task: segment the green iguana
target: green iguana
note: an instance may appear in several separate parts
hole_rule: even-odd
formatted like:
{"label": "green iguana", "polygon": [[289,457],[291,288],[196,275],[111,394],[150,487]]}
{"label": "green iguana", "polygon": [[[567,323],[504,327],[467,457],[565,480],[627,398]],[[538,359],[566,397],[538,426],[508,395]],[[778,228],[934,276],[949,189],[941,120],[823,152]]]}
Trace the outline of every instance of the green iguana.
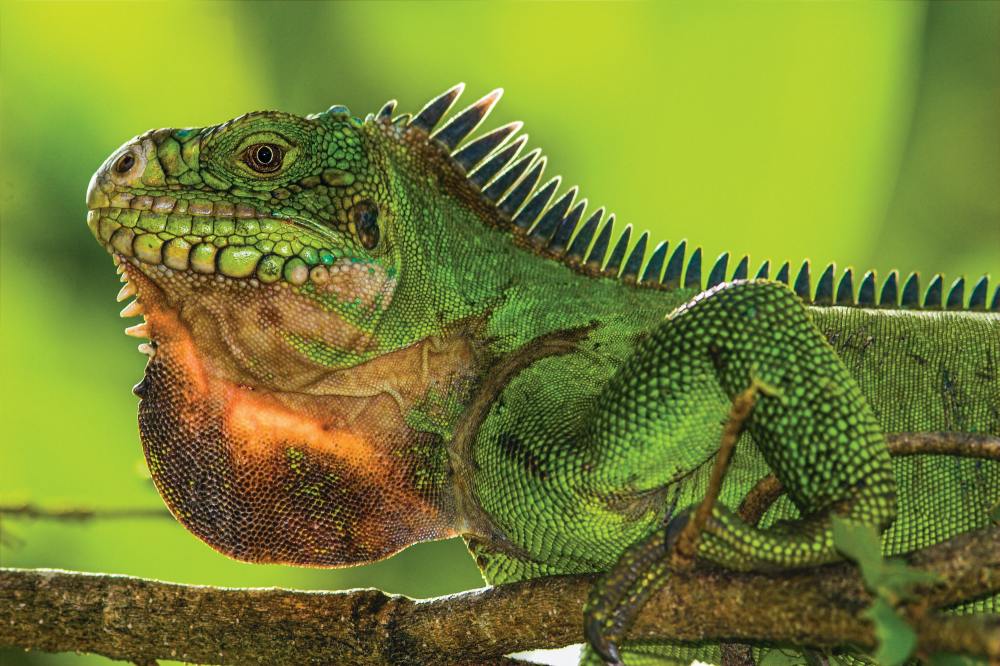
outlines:
{"label": "green iguana", "polygon": [[[704,523],[697,554],[722,566],[743,570],[810,566],[837,560],[831,528],[834,515],[881,530],[885,555],[907,552],[987,524],[1000,496],[1000,461],[941,455],[890,457],[884,433],[943,431],[1000,435],[1000,289],[989,298],[987,277],[976,282],[967,301],[962,278],[946,294],[939,274],[922,295],[915,273],[903,283],[866,273],[855,291],[853,272],[826,267],[814,284],[807,261],[792,281],[787,262],[772,275],[767,261],[751,280],[746,256],[732,270],[724,253],[703,278],[701,249],[636,240],[601,208],[588,215],[575,187],[561,194],[559,177],[542,182],[546,161],[513,123],[469,139],[501,95],[496,90],[444,122],[463,86],[455,86],[412,115],[393,116],[395,101],[361,121],[340,105],[308,117],[260,111],[208,128],[152,130],[125,143],[97,170],[87,190],[88,226],[123,272],[124,317],[144,315],[145,321],[126,330],[150,357],[137,393],[141,439],[155,485],[178,520],[215,549],[241,560],[330,567],[372,562],[417,542],[462,535],[490,584],[554,574],[618,571],[596,589],[586,620],[589,660],[719,659],[718,645],[656,646],[618,652],[623,622],[640,607],[644,591],[667,573],[660,560],[636,559],[646,544],[672,543],[705,493],[734,399],[752,398],[718,501]],[[786,492],[755,525],[735,510],[756,483],[773,472]],[[960,611],[997,612],[1000,596],[966,602]]]}

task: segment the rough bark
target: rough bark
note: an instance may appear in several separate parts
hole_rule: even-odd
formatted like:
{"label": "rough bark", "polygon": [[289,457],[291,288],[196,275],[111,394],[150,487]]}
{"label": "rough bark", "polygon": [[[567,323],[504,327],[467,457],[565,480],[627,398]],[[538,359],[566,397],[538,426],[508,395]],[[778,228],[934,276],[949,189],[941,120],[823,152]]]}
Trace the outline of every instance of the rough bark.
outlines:
{"label": "rough bark", "polygon": [[[422,601],[371,590],[312,592],[275,589],[228,589],[174,584],[131,577],[46,570],[0,569],[0,645],[51,651],[83,651],[144,664],[163,658],[214,664],[399,663],[504,663],[503,655],[528,649],[558,647],[582,640],[582,606],[593,580],[592,575],[543,578]],[[776,642],[819,648],[852,645],[870,649],[876,644],[872,629],[858,614],[872,601],[851,564],[840,564],[814,569],[767,575],[729,572],[701,565],[674,575],[650,601],[629,636],[683,641]],[[1000,526],[962,535],[909,556],[912,566],[937,574],[942,581],[919,591],[920,607],[941,607],[957,601],[1000,591]],[[952,650],[1000,660],[1000,626],[995,619],[943,618],[929,613],[918,622],[921,654]]]}

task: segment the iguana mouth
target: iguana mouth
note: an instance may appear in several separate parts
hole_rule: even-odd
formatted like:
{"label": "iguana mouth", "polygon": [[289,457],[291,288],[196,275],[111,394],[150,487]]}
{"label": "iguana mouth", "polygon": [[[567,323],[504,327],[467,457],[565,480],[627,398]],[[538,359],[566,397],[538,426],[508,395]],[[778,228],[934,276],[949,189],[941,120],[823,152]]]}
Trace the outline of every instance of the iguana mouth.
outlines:
{"label": "iguana mouth", "polygon": [[120,200],[123,205],[132,200],[132,207],[108,205],[88,210],[87,223],[95,237],[111,252],[126,258],[134,258],[144,264],[205,275],[217,275],[236,279],[247,278],[266,284],[284,281],[296,287],[311,282],[320,287],[330,281],[330,271],[350,270],[351,262],[335,266],[341,257],[336,247],[321,227],[303,219],[281,218],[262,213],[248,206],[207,202],[177,200],[172,197],[154,197],[146,196]]}
{"label": "iguana mouth", "polygon": [[[116,298],[119,303],[129,298],[136,297],[125,306],[120,313],[121,318],[129,318],[141,315],[143,321],[125,329],[125,334],[129,336],[149,340],[140,344],[138,350],[151,358],[155,357],[156,343],[151,338],[145,310],[137,297],[138,291],[135,280],[131,279],[129,274],[126,270],[126,260],[119,254],[113,254],[113,259],[123,284]],[[141,398],[141,382],[133,389]]]}

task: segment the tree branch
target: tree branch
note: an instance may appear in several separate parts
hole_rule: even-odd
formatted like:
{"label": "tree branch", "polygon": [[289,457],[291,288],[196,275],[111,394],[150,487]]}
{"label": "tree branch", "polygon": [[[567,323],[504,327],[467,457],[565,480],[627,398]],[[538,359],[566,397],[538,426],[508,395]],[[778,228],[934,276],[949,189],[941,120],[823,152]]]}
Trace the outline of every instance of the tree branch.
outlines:
{"label": "tree branch", "polygon": [[[273,589],[228,589],[174,584],[130,577],[45,570],[0,569],[0,645],[52,651],[84,651],[140,663],[171,659],[217,664],[272,663],[504,663],[503,655],[529,649],[558,647],[582,641],[582,607],[594,576],[547,577],[423,601],[373,591],[313,592]],[[872,601],[854,567],[846,563],[808,570],[770,574],[736,573],[702,565],[675,575],[650,599],[629,638],[686,641],[773,642],[820,648],[855,645],[870,649],[876,644],[872,629],[858,614]],[[920,604],[938,607],[1000,591],[1000,527],[989,527],[919,551],[909,558],[913,567],[938,574],[941,582],[920,590]],[[939,617],[929,613],[918,626],[921,653],[952,651],[1000,659],[1000,623],[996,620]]]}
{"label": "tree branch", "polygon": [[[949,455],[958,457],[986,459],[1000,461],[1000,437],[983,433],[941,432],[899,432],[885,434],[890,456],[899,457],[921,455]],[[748,523],[756,524],[771,506],[784,492],[783,486],[773,473],[761,479],[744,497],[738,510],[741,517]]]}

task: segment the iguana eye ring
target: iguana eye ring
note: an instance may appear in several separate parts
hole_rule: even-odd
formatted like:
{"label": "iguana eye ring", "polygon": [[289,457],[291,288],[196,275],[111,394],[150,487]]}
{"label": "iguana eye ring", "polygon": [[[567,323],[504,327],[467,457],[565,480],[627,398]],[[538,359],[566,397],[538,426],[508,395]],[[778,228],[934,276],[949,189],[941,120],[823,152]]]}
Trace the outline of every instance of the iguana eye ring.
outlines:
{"label": "iguana eye ring", "polygon": [[364,200],[352,207],[350,213],[358,237],[365,249],[372,250],[377,246],[380,238],[380,232],[378,224],[378,206],[370,200]]}
{"label": "iguana eye ring", "polygon": [[271,143],[262,143],[249,146],[243,153],[243,161],[252,169],[260,173],[272,173],[276,171],[281,167],[284,154],[284,150],[281,146]]}

